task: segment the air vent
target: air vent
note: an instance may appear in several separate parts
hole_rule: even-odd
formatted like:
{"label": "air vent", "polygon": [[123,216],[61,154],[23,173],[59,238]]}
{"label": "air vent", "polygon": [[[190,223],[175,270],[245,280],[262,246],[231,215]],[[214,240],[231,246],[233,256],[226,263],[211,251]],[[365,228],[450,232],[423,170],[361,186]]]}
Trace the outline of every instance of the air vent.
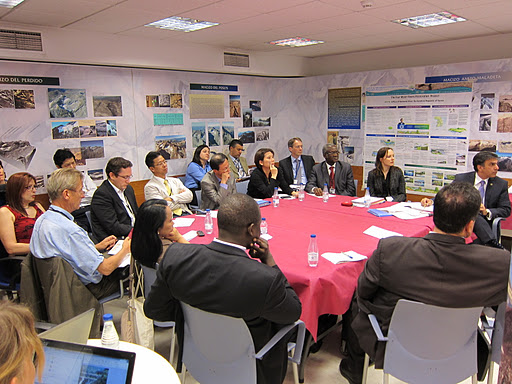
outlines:
{"label": "air vent", "polygon": [[224,65],[227,66],[242,67],[249,68],[249,55],[242,54],[228,53],[224,52]]}
{"label": "air vent", "polygon": [[10,30],[0,29],[0,48],[20,50],[42,51],[42,42],[41,33],[34,32],[16,31]]}

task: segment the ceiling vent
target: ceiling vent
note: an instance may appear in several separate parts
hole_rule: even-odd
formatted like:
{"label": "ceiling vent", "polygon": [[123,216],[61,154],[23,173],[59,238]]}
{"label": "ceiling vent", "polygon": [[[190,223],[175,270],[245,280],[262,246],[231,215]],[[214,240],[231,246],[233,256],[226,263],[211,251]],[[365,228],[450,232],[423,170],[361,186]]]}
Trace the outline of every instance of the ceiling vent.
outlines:
{"label": "ceiling vent", "polygon": [[226,53],[225,51],[224,56],[224,66],[242,67],[249,68],[249,55],[233,53]]}
{"label": "ceiling vent", "polygon": [[10,30],[0,29],[0,48],[8,49],[23,50],[38,51],[42,51],[42,42],[41,33],[33,32],[18,31]]}

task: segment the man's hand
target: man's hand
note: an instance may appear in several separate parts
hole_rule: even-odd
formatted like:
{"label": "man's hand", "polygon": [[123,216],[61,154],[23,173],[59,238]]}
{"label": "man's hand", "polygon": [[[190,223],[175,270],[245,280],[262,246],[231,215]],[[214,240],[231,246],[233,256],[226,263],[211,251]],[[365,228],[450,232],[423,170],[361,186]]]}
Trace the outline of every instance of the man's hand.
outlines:
{"label": "man's hand", "polygon": [[230,172],[228,167],[226,171],[226,172],[223,173],[221,179],[221,183],[223,184],[227,184],[228,181],[230,177]]}
{"label": "man's hand", "polygon": [[131,251],[130,246],[131,248],[131,238],[128,237],[124,239],[122,247],[120,251],[118,253],[123,252],[126,254],[130,252]]}
{"label": "man's hand", "polygon": [[276,168],[274,164],[272,164],[270,168],[271,175],[271,179],[272,178],[276,179],[278,173],[278,169]]}
{"label": "man's hand", "polygon": [[101,252],[104,251],[110,250],[115,244],[117,242],[117,238],[113,235],[110,235],[97,244],[95,246],[97,250]]}
{"label": "man's hand", "polygon": [[297,198],[298,196],[298,192],[297,191],[293,191],[291,194],[292,196]]}
{"label": "man's hand", "polygon": [[321,188],[317,187],[316,186],[313,190],[314,194],[317,196],[322,196],[323,194],[323,190]]}
{"label": "man's hand", "polygon": [[259,259],[263,263],[269,266],[276,265],[272,255],[269,250],[268,242],[266,240],[259,238],[254,238],[249,249],[249,255],[253,258]]}
{"label": "man's hand", "polygon": [[421,205],[424,207],[428,207],[433,205],[433,200],[428,198],[423,198],[421,201]]}
{"label": "man's hand", "polygon": [[480,208],[480,212],[483,216],[487,216],[487,210],[485,206],[483,205],[485,204],[481,204]]}

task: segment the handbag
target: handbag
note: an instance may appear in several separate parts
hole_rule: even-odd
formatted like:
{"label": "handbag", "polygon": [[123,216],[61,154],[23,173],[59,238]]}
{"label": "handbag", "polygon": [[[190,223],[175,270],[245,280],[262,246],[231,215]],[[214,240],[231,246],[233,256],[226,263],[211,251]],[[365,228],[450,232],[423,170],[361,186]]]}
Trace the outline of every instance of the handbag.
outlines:
{"label": "handbag", "polygon": [[[132,255],[131,257],[130,264],[130,297],[128,301],[128,307],[123,314],[121,320],[121,340],[140,345],[150,349],[154,351],[154,334],[153,321],[146,317],[143,309],[144,301],[144,296],[142,295],[143,277],[142,269],[136,265]],[[137,280],[135,285],[134,280]],[[140,298],[138,296],[140,292]]]}

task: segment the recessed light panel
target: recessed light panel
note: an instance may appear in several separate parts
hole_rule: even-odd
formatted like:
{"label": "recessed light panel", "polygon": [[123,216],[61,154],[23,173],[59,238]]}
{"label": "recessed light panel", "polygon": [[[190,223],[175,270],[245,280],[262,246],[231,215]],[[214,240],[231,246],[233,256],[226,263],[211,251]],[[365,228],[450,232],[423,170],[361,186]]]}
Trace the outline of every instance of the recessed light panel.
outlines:
{"label": "recessed light panel", "polygon": [[144,26],[160,28],[163,29],[173,30],[186,32],[190,32],[214,26],[218,25],[219,23],[210,22],[206,21],[202,21],[189,18],[186,18],[175,16],[167,18],[161,20],[150,23]]}
{"label": "recessed light panel", "polygon": [[296,38],[290,38],[269,42],[273,45],[284,46],[297,47],[313,45],[324,43],[324,41],[320,41],[304,38],[298,37],[294,37]]}
{"label": "recessed light panel", "polygon": [[466,21],[466,19],[450,13],[448,12],[440,12],[438,13],[430,14],[402,19],[392,20],[393,22],[412,28],[429,27],[447,24]]}
{"label": "recessed light panel", "polygon": [[13,8],[25,0],[0,0],[0,6],[4,7]]}

